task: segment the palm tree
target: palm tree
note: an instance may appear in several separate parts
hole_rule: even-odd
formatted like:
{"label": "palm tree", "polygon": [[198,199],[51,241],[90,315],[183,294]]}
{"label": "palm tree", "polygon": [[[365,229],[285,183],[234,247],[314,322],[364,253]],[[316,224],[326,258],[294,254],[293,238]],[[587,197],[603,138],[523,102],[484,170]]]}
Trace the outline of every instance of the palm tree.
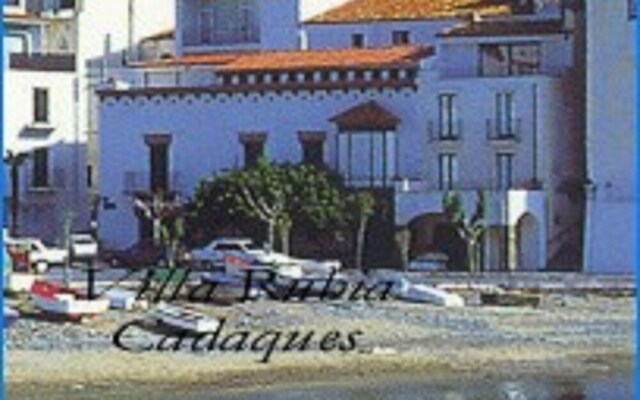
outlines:
{"label": "palm tree", "polygon": [[20,168],[28,158],[28,153],[18,153],[8,150],[3,162],[10,168],[11,192],[10,211],[11,213],[10,236],[16,236],[18,232],[19,226],[18,220],[19,216],[20,192]]}

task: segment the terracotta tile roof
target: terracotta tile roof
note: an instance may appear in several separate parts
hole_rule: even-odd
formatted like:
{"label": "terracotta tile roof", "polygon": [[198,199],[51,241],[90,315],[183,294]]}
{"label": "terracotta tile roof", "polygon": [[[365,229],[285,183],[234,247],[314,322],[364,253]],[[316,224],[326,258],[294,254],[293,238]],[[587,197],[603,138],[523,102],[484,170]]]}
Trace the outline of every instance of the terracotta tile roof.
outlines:
{"label": "terracotta tile roof", "polygon": [[331,118],[330,121],[337,124],[341,131],[352,131],[381,130],[394,130],[396,126],[401,122],[400,118],[373,100],[356,106],[355,106],[344,112]]}
{"label": "terracotta tile roof", "polygon": [[571,31],[564,28],[561,20],[548,20],[546,21],[484,21],[472,23],[466,23],[451,28],[438,35],[444,37],[461,37],[484,36],[521,36],[538,35],[561,34],[570,33]]}
{"label": "terracotta tile roof", "polygon": [[305,23],[342,23],[399,20],[416,20],[461,17],[465,17],[475,12],[484,15],[510,15],[513,11],[513,0],[352,0],[344,4],[310,19]]}
{"label": "terracotta tile roof", "polygon": [[253,52],[235,53],[223,53],[193,54],[165,60],[156,60],[138,65],[145,67],[162,67],[207,65],[216,66],[219,72],[255,72],[305,70],[379,68],[390,67],[409,67],[414,65],[421,59],[434,54],[433,47],[417,46],[397,46],[395,47],[368,49],[339,49]]}

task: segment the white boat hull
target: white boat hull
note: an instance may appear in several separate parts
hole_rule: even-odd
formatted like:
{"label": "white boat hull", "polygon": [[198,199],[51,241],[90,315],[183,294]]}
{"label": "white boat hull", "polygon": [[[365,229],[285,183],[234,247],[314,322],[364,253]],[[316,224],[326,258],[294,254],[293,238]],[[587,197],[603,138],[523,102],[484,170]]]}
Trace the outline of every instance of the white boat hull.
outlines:
{"label": "white boat hull", "polygon": [[91,300],[81,299],[77,299],[72,295],[60,295],[56,298],[48,298],[40,296],[36,294],[32,294],[33,301],[36,307],[44,311],[56,314],[71,316],[86,316],[102,314],[108,310],[109,306],[109,299],[97,299]]}
{"label": "white boat hull", "polygon": [[183,330],[199,333],[215,332],[219,325],[219,321],[198,312],[181,307],[159,304],[151,313],[151,317],[171,327]]}
{"label": "white boat hull", "polygon": [[426,303],[447,307],[464,307],[465,305],[464,299],[459,295],[453,293],[449,293],[441,289],[422,284],[413,284],[403,279],[395,293],[396,297],[406,301]]}

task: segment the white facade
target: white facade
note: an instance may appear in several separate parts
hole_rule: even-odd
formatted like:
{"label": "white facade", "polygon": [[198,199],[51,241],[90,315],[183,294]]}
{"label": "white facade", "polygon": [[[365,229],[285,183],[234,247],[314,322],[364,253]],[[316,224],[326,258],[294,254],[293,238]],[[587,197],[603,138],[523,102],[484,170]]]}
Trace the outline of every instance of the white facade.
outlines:
{"label": "white facade", "polygon": [[60,238],[66,216],[77,209],[85,209],[75,171],[85,162],[83,149],[79,148],[74,129],[74,116],[75,42],[71,21],[64,15],[51,16],[31,13],[36,11],[31,3],[21,2],[18,6],[4,6],[5,33],[3,39],[5,51],[3,55],[4,81],[3,89],[4,103],[4,123],[3,127],[5,155],[20,155],[25,158],[19,167],[17,182],[19,203],[15,222],[11,210],[12,182],[10,165],[5,165],[6,188],[4,201],[5,221],[9,224],[17,224],[17,234],[37,236],[53,241]]}
{"label": "white facade", "polygon": [[[100,234],[106,246],[123,247],[136,241],[141,235],[131,202],[136,191],[150,189],[150,139],[168,142],[168,178],[171,188],[190,198],[199,180],[218,172],[244,166],[244,136],[263,139],[269,159],[280,161],[301,161],[300,133],[319,133],[324,139],[324,162],[342,173],[353,186],[390,186],[395,192],[396,225],[409,226],[424,215],[441,214],[443,194],[448,190],[460,191],[470,208],[477,189],[488,193],[487,269],[519,269],[538,270],[546,268],[562,245],[562,233],[582,217],[558,187],[581,176],[580,163],[582,151],[577,121],[576,101],[571,88],[575,78],[574,32],[559,22],[561,13],[544,15],[552,20],[550,26],[527,25],[527,17],[517,17],[530,34],[447,34],[460,21],[452,19],[351,25],[341,24],[305,25],[305,40],[312,49],[351,48],[351,33],[366,27],[367,47],[388,48],[395,29],[411,29],[411,43],[435,46],[435,55],[426,56],[413,67],[401,72],[405,86],[377,88],[375,82],[390,80],[393,66],[346,70],[337,63],[331,72],[295,70],[296,84],[287,83],[290,77],[272,76],[268,70],[234,74],[226,81],[224,63],[141,68],[118,71],[117,85],[103,92],[100,119],[101,194],[109,206],[100,212]],[[296,49],[297,29],[270,28],[267,2],[246,3],[263,20],[255,22],[258,35],[252,43],[202,43],[198,37],[198,10],[193,1],[178,2],[177,54],[253,49]],[[372,101],[397,117],[398,126],[365,132],[342,132],[331,118]],[[535,65],[528,71],[504,72],[490,60],[495,51],[523,52]],[[298,20],[297,1],[279,6],[284,27]],[[386,160],[382,167],[370,159],[371,155]],[[353,86],[358,79],[371,84]],[[260,90],[263,83],[277,85]],[[284,53],[273,53],[275,61]],[[345,153],[345,146],[356,149]]]}
{"label": "white facade", "polygon": [[[174,7],[172,3],[140,0],[87,0],[63,9],[57,1],[41,3],[34,1],[19,1],[17,5],[3,6],[5,30],[3,39],[5,51],[3,59],[5,75],[4,143],[6,152],[27,154],[27,159],[19,168],[19,186],[18,229],[16,234],[37,236],[52,241],[62,242],[64,221],[71,220],[74,231],[89,229],[91,189],[95,189],[96,152],[89,149],[90,138],[95,138],[96,124],[96,103],[91,95],[97,82],[105,76],[103,68],[109,65],[104,56],[109,53],[117,53],[117,57],[111,55],[110,60],[119,66],[123,61],[122,51],[143,37],[174,26]],[[6,165],[7,187],[4,203],[7,223],[11,225],[11,168]],[[129,58],[137,56],[133,50]]]}
{"label": "white facade", "polygon": [[637,238],[636,231],[637,175],[637,83],[636,79],[637,67],[637,18],[632,7],[634,2],[625,0],[607,1],[590,0],[586,2],[588,11],[587,33],[587,133],[588,177],[591,183],[588,187],[587,227],[585,241],[584,269],[589,272],[634,273]]}

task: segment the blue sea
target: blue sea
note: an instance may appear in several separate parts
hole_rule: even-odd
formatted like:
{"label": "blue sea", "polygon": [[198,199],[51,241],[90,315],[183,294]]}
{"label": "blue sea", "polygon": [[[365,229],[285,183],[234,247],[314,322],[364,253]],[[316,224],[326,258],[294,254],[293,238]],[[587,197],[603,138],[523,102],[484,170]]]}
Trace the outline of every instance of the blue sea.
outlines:
{"label": "blue sea", "polygon": [[453,379],[434,381],[430,380],[392,378],[369,380],[365,377],[349,383],[307,385],[302,382],[295,382],[287,386],[252,388],[239,388],[231,391],[208,388],[204,386],[194,387],[182,386],[178,388],[139,385],[133,386],[107,385],[99,387],[43,388],[35,392],[18,388],[9,388],[10,399],[15,400],[91,400],[95,399],[140,400],[245,400],[253,399],[268,400],[313,400],[326,399],[365,400],[629,400],[633,399],[633,377],[630,373],[586,377],[579,379],[543,378],[493,379],[473,379],[466,376],[458,381]]}

